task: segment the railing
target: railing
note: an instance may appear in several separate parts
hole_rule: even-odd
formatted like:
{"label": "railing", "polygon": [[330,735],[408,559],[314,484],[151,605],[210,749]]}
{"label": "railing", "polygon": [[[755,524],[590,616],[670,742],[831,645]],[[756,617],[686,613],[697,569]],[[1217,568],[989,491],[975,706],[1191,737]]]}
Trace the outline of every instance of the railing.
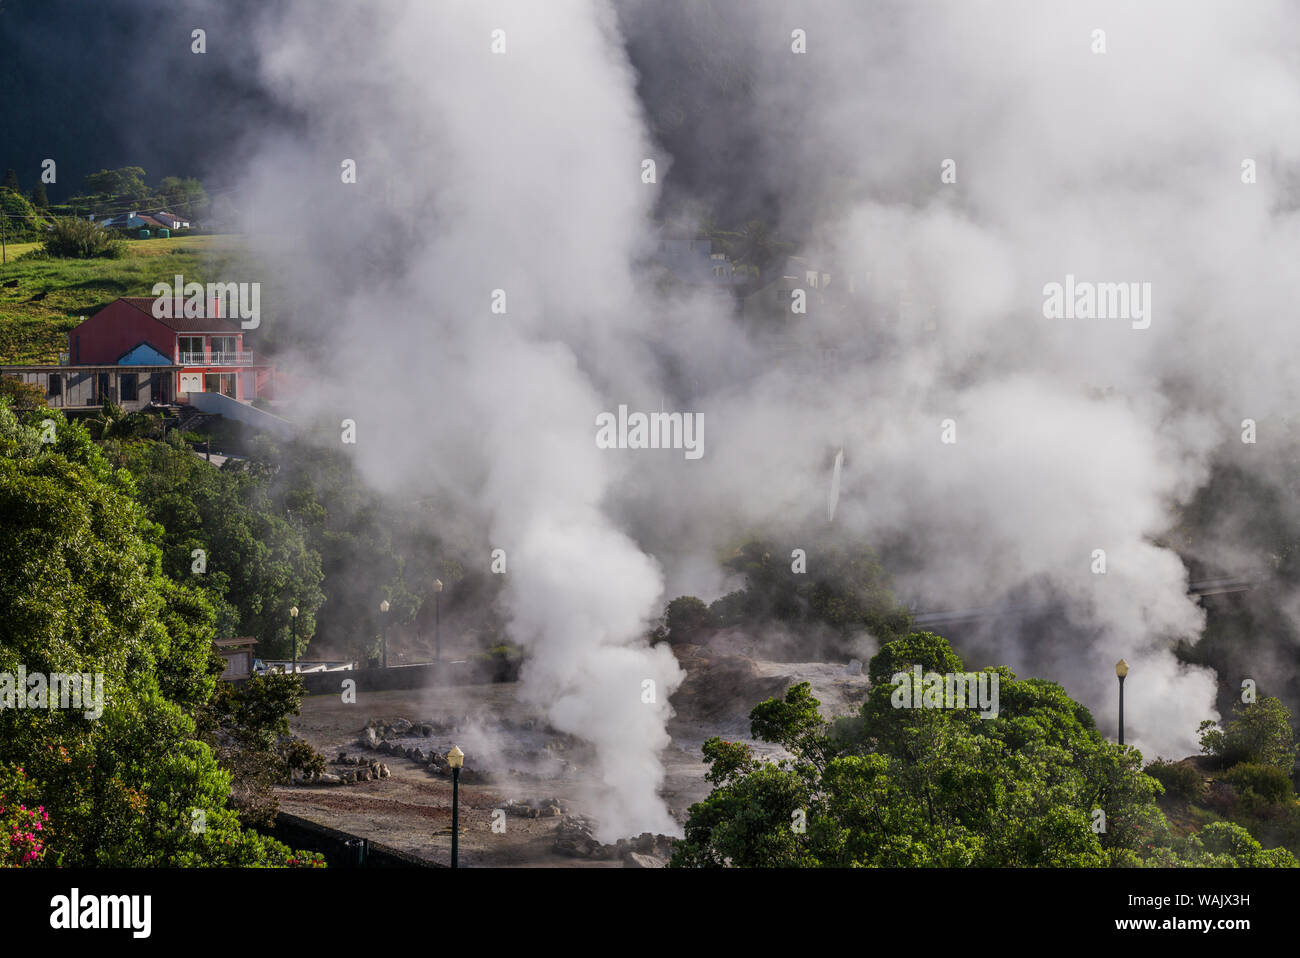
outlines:
{"label": "railing", "polygon": [[180,352],[180,361],[182,365],[206,365],[210,366],[251,365],[253,361],[253,353],[249,351],[228,352],[212,351],[209,355],[202,352]]}

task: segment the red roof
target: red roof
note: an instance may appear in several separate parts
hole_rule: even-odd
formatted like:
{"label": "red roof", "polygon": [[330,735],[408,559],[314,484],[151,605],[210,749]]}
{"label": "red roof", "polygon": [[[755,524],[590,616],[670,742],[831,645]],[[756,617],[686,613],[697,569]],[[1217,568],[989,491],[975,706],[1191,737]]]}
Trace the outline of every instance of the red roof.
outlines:
{"label": "red roof", "polygon": [[[154,318],[159,322],[178,332],[210,332],[236,334],[243,332],[241,327],[223,318],[211,317],[204,318],[198,317],[192,318],[181,316],[169,318],[153,316],[154,297],[121,297],[120,301],[132,306]],[[174,307],[173,312],[177,311]]]}

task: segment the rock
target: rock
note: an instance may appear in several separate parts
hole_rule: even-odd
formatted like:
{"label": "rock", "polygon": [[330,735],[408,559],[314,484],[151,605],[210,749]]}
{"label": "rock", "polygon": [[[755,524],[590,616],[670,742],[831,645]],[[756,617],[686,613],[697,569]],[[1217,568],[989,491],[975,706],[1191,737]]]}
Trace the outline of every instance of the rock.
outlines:
{"label": "rock", "polygon": [[666,862],[659,858],[651,855],[643,854],[636,852],[629,852],[623,859],[624,868],[666,868]]}
{"label": "rock", "polygon": [[561,808],[557,805],[544,805],[539,811],[540,817],[559,817],[562,813]]}
{"label": "rock", "polygon": [[655,838],[653,834],[648,832],[642,832],[635,840],[633,846],[637,852],[645,854],[653,853],[655,846]]}
{"label": "rock", "polygon": [[417,747],[413,751],[413,756],[414,760],[422,764],[427,763],[427,757],[423,750]]}
{"label": "rock", "polygon": [[340,784],[342,780],[339,775],[328,773],[321,773],[319,776],[319,783],[326,785],[335,785]]}
{"label": "rock", "polygon": [[354,771],[350,771],[343,774],[343,782],[346,784],[354,784],[356,781],[357,773]]}
{"label": "rock", "polygon": [[380,741],[377,747],[378,751],[383,754],[390,754],[392,747],[388,741]]}
{"label": "rock", "polygon": [[424,737],[431,737],[434,730],[432,725],[426,723],[419,726],[420,734]]}
{"label": "rock", "polygon": [[390,771],[387,765],[381,763],[379,767],[379,771],[380,777],[384,778],[388,778],[390,775]]}
{"label": "rock", "polygon": [[362,732],[358,742],[361,747],[374,749],[380,744],[374,727],[367,726]]}
{"label": "rock", "polygon": [[570,857],[589,858],[604,858],[607,854],[604,847],[593,836],[593,825],[589,819],[577,815],[563,817],[556,831],[554,849],[556,853]]}
{"label": "rock", "polygon": [[403,718],[399,718],[392,723],[391,728],[395,735],[403,735],[408,734],[414,725],[408,720]]}
{"label": "rock", "polygon": [[846,668],[846,674],[856,676],[862,674],[863,664],[859,659],[854,658],[850,660]]}
{"label": "rock", "polygon": [[336,762],[340,764],[345,764],[347,761],[347,756],[345,752],[339,751]]}

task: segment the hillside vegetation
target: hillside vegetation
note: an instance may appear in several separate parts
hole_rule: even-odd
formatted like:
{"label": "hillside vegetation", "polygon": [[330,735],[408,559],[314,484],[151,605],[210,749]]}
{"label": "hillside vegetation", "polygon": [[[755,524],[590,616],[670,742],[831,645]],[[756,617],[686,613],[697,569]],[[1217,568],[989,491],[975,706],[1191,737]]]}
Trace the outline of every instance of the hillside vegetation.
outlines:
{"label": "hillside vegetation", "polygon": [[65,259],[45,257],[28,244],[25,254],[0,266],[0,364],[57,364],[59,353],[66,350],[66,332],[120,296],[148,296],[157,281],[170,282],[177,272],[190,281],[205,282],[249,273],[251,265],[243,251],[241,238],[233,235],[201,235],[129,241],[126,256],[119,259]]}

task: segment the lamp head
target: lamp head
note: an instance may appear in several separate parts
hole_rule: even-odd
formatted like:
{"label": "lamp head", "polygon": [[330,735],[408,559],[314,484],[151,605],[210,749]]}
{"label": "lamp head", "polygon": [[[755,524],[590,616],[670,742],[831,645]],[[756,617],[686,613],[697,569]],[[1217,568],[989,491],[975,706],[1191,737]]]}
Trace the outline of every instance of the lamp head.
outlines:
{"label": "lamp head", "polygon": [[1122,679],[1127,676],[1129,669],[1128,663],[1122,658],[1116,665],[1116,673],[1119,678]]}
{"label": "lamp head", "polygon": [[383,600],[380,604],[379,608],[381,612],[386,613],[390,610],[390,604],[387,600]]}
{"label": "lamp head", "polygon": [[447,754],[448,765],[454,769],[458,769],[463,766],[464,758],[464,753],[454,744]]}
{"label": "lamp head", "polygon": [[443,582],[439,579],[435,579],[433,583],[433,588],[434,592],[439,593],[443,590]]}
{"label": "lamp head", "polygon": [[288,610],[289,614],[292,618],[296,618],[299,613],[298,607],[294,606]]}

